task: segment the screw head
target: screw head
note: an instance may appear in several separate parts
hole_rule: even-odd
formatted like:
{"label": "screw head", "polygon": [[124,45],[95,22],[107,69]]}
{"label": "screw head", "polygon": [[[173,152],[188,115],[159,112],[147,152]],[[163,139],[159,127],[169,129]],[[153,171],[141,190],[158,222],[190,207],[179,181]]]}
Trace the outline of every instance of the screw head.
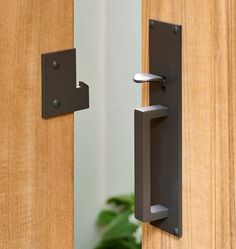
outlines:
{"label": "screw head", "polygon": [[52,65],[55,70],[59,68],[60,67],[60,63],[59,62],[55,60],[56,61],[53,61]]}
{"label": "screw head", "polygon": [[155,28],[156,25],[155,22],[156,21],[150,20],[149,24],[150,28],[153,28],[151,29]]}
{"label": "screw head", "polygon": [[173,230],[173,234],[176,236],[180,235],[179,234],[179,230],[176,226]]}
{"label": "screw head", "polygon": [[172,29],[173,31],[173,33],[178,33],[179,29],[180,28],[176,25],[174,25]]}
{"label": "screw head", "polygon": [[61,105],[61,101],[59,99],[55,99],[54,98],[53,103],[54,108],[59,108]]}

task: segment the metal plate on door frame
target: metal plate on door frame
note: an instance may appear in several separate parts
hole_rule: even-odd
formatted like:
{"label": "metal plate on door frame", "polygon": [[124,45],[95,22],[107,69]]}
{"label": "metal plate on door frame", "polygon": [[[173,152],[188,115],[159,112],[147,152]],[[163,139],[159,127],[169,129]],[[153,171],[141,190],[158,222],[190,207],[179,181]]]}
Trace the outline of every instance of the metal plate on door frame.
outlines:
{"label": "metal plate on door frame", "polygon": [[180,237],[182,234],[182,48],[181,33],[182,27],[179,25],[166,23],[154,20],[150,20],[149,41],[149,58],[150,62],[149,66],[151,74],[164,76],[166,80],[166,85],[164,89],[160,84],[151,83],[149,92],[150,96],[150,105],[162,105],[168,107],[168,117],[161,121],[153,119],[151,125],[151,199],[152,205],[160,204],[168,208],[168,218],[151,222],[152,225]]}
{"label": "metal plate on door frame", "polygon": [[69,49],[67,50],[59,51],[42,54],[42,117],[47,118],[65,114],[88,108],[89,108],[89,87],[83,82],[79,82],[78,87],[76,84],[76,49]]}

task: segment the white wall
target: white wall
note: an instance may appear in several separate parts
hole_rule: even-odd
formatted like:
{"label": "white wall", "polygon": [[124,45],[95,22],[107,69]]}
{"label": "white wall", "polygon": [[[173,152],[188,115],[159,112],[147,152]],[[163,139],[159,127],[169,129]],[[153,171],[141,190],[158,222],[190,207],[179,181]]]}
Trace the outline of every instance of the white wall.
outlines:
{"label": "white wall", "polygon": [[90,86],[90,109],[78,112],[75,116],[75,249],[92,249],[98,238],[95,223],[96,217],[106,198],[111,195],[133,192],[133,155],[133,109],[141,104],[141,88],[131,82],[133,75],[141,70],[141,0],[75,0],[75,46],[77,50],[77,80],[85,81]]}

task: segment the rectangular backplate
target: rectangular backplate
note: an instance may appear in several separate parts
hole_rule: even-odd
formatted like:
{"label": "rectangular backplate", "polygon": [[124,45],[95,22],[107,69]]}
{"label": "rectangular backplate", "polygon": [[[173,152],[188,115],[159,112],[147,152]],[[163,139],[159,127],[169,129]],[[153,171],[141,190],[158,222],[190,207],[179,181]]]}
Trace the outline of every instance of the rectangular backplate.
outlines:
{"label": "rectangular backplate", "polygon": [[152,120],[151,127],[151,199],[152,205],[160,204],[168,208],[168,218],[150,223],[154,226],[180,237],[182,234],[182,86],[182,59],[181,36],[181,25],[171,24],[158,21],[150,20],[149,41],[150,73],[166,77],[166,86],[164,89],[160,84],[150,83],[150,105],[156,105],[160,104],[169,108],[168,118],[161,121],[157,119]]}

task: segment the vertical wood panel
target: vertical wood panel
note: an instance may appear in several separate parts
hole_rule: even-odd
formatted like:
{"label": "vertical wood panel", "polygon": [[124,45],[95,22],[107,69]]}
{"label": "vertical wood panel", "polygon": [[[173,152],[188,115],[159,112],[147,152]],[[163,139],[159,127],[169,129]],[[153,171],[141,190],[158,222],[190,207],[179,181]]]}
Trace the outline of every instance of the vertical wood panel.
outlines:
{"label": "vertical wood panel", "polygon": [[73,249],[73,114],[46,120],[41,119],[41,53],[49,51],[59,50],[73,47],[73,0],[41,0],[37,1],[25,0],[0,1],[0,22],[1,26],[0,33],[0,102],[0,200],[0,249]]}
{"label": "vertical wood panel", "polygon": [[[148,19],[152,18],[164,21],[177,23],[183,25],[183,151],[183,237],[178,239],[149,225],[143,225],[143,249],[231,249],[236,248],[236,216],[235,212],[236,198],[235,167],[236,115],[236,10],[236,2],[231,0],[195,0],[143,0],[143,70],[148,71]],[[143,104],[148,105],[148,86],[145,86],[143,92]]]}

